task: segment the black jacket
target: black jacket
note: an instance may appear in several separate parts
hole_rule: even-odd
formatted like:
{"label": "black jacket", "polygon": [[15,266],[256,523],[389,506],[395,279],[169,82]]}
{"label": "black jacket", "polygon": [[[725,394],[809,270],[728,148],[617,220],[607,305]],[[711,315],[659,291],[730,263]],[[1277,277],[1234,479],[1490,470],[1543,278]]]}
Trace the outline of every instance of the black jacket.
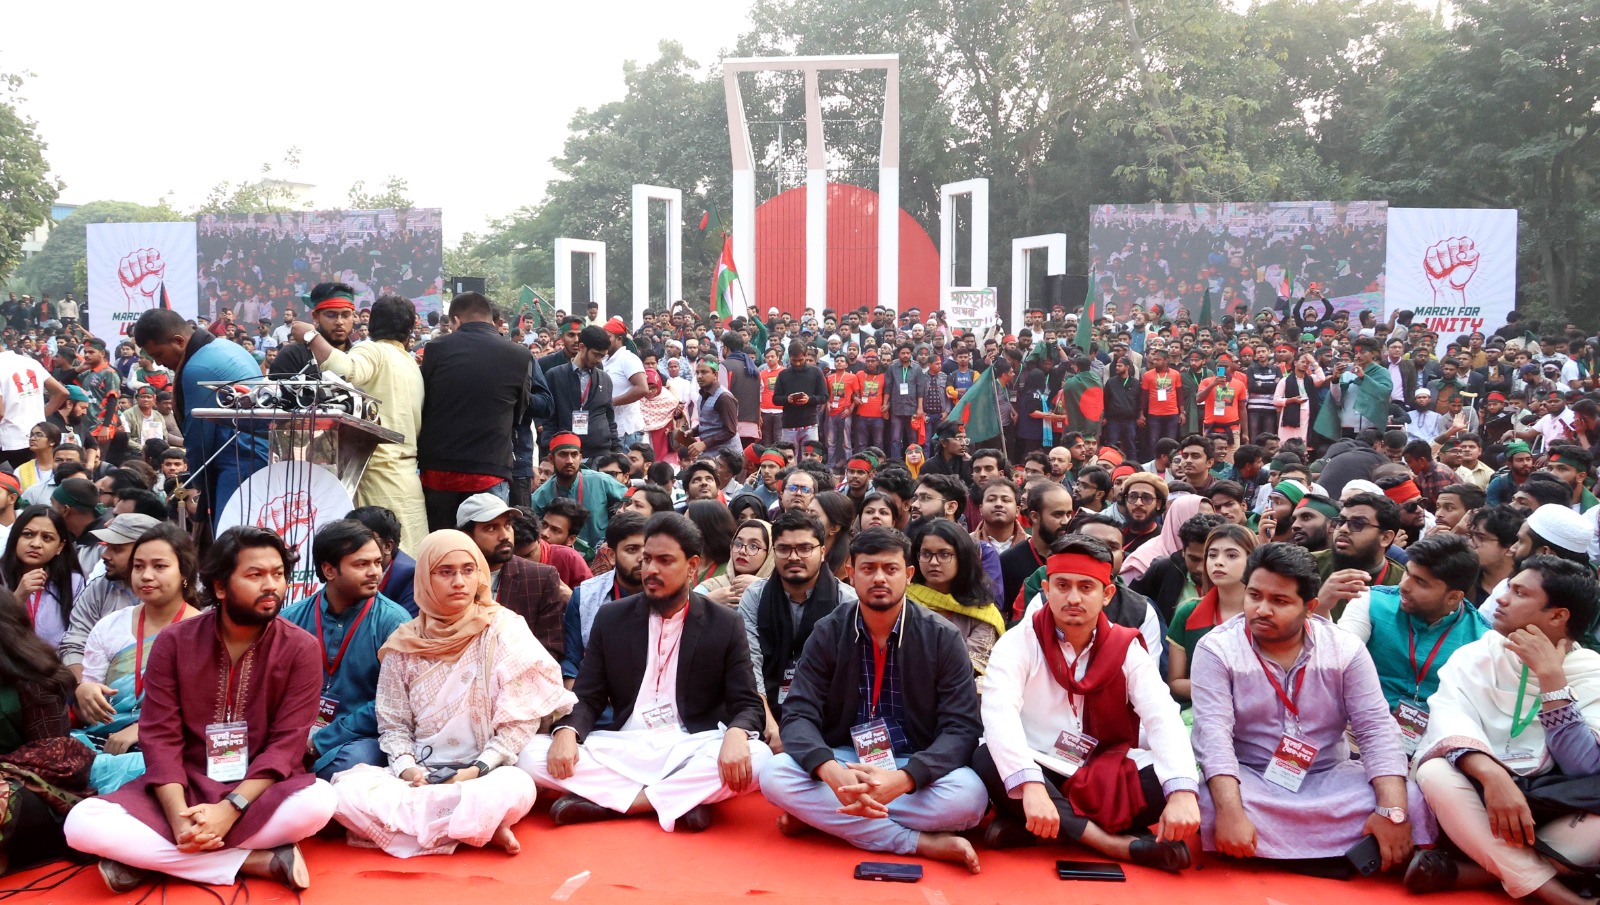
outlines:
{"label": "black jacket", "polygon": [[[961,634],[938,614],[906,601],[897,660],[906,718],[901,725],[913,750],[905,769],[919,790],[968,763],[983,733],[971,663]],[[817,623],[796,665],[796,674],[785,702],[781,730],[784,749],[809,775],[835,756],[834,747],[852,747],[851,727],[855,722],[860,703],[861,670],[858,631],[859,604],[845,604]]]}
{"label": "black jacket", "polygon": [[1130,584],[1129,589],[1148,598],[1156,607],[1164,625],[1170,625],[1175,610],[1182,602],[1182,594],[1189,577],[1181,549],[1165,558],[1155,560],[1141,577]]}
{"label": "black jacket", "polygon": [[[698,594],[692,594],[677,657],[677,715],[690,734],[716,728],[720,724],[759,733],[765,726],[765,714],[751,665],[748,642],[742,618],[734,609],[714,604]],[[575,729],[580,744],[594,728],[618,729],[629,721],[647,665],[650,608],[641,593],[603,605],[596,614],[573,691],[578,699],[573,711],[555,725]],[[613,719],[605,725],[595,725],[609,706],[613,711]]]}
{"label": "black jacket", "polygon": [[488,475],[509,479],[512,473],[514,426],[526,422],[529,410],[529,354],[525,348],[501,336],[492,323],[470,322],[426,344],[421,369],[426,391],[418,440],[418,468]]}
{"label": "black jacket", "polygon": [[586,459],[606,453],[622,452],[612,400],[613,390],[609,375],[601,368],[592,368],[590,390],[587,400],[583,401],[577,369],[569,362],[558,366],[545,376],[553,398],[553,417],[540,427],[540,448],[548,452],[550,438],[557,433],[572,430],[574,411],[587,411],[589,415],[588,431],[582,437],[582,454]]}
{"label": "black jacket", "polygon": [[1339,500],[1346,484],[1351,480],[1362,479],[1370,480],[1375,469],[1389,463],[1388,457],[1370,445],[1353,438],[1348,438],[1334,443],[1325,454],[1325,463],[1318,480],[1331,498]]}

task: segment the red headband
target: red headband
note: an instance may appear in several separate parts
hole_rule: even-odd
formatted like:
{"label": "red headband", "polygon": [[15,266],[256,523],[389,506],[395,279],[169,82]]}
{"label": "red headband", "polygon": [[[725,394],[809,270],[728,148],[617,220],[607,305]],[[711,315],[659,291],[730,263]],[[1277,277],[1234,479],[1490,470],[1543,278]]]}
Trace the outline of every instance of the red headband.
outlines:
{"label": "red headband", "polygon": [[854,469],[871,472],[875,469],[868,460],[863,458],[858,457],[850,459],[847,463],[847,469]]}
{"label": "red headband", "polygon": [[344,309],[355,310],[354,300],[348,295],[342,292],[321,300],[314,306],[313,311],[319,311],[333,309]]}
{"label": "red headband", "polygon": [[769,451],[762,454],[757,464],[764,463],[771,460],[781,468],[787,466],[787,459],[780,453],[773,451]]}
{"label": "red headband", "polygon": [[1047,574],[1081,574],[1095,579],[1103,585],[1110,585],[1112,578],[1112,563],[1102,562],[1086,554],[1069,552],[1055,554],[1049,557],[1046,563]]}
{"label": "red headband", "polygon": [[1386,496],[1398,505],[1422,496],[1421,492],[1413,480],[1408,480],[1403,483],[1384,491]]}

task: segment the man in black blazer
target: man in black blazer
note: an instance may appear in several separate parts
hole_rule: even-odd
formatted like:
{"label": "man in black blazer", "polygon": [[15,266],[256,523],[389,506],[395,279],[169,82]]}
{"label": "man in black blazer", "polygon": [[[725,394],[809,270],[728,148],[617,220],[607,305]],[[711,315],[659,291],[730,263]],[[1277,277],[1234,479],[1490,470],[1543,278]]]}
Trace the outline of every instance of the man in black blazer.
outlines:
{"label": "man in black blazer", "polygon": [[[573,711],[557,723],[550,737],[536,737],[517,761],[540,785],[567,793],[551,807],[556,825],[603,820],[654,809],[663,830],[701,831],[711,824],[711,804],[752,789],[755,775],[772,755],[759,739],[765,715],[752,668],[742,619],[734,609],[716,605],[689,590],[704,561],[704,541],[697,527],[681,514],[666,512],[654,514],[646,524],[641,571],[642,592],[605,605],[597,613],[573,691],[578,699]],[[613,718],[596,727],[608,707]]]}
{"label": "man in black blazer", "polygon": [[978,825],[988,805],[979,776],[968,766],[982,731],[970,661],[961,634],[938,614],[906,601],[905,592],[913,577],[909,540],[895,529],[875,527],[851,540],[852,583],[861,600],[856,604],[844,604],[816,623],[798,661],[780,726],[784,752],[770,759],[760,777],[763,794],[783,811],[778,828],[788,836],[808,825],[842,838],[861,849],[953,861],[977,873],[979,861],[971,843],[955,833]]}
{"label": "man in black blazer", "polygon": [[613,385],[602,365],[609,343],[609,334],[600,328],[591,326],[581,330],[576,352],[569,362],[555,366],[545,375],[553,398],[553,417],[540,425],[541,446],[548,452],[548,438],[563,432],[575,433],[581,440],[582,454],[586,460],[607,453],[622,452],[622,447],[617,430],[613,401]]}

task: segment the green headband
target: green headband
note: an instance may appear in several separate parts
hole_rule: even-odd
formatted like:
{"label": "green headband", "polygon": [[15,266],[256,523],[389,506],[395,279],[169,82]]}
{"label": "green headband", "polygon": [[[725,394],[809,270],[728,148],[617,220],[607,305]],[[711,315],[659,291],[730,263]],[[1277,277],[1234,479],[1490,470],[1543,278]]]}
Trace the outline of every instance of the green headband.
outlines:
{"label": "green headband", "polygon": [[1504,448],[1504,452],[1507,459],[1519,453],[1531,453],[1531,447],[1524,441],[1518,440],[1506,444]]}
{"label": "green headband", "polygon": [[1340,513],[1339,507],[1329,500],[1304,497],[1297,505],[1296,509],[1310,509],[1320,513],[1330,519],[1338,517]]}
{"label": "green headband", "polygon": [[1578,471],[1583,472],[1587,472],[1590,468],[1569,455],[1570,454],[1555,453],[1549,457],[1549,464],[1563,464],[1573,468]]}
{"label": "green headband", "polygon": [[1306,494],[1306,489],[1296,482],[1292,481],[1283,481],[1274,486],[1273,491],[1282,495],[1291,501],[1291,503],[1297,505]]}

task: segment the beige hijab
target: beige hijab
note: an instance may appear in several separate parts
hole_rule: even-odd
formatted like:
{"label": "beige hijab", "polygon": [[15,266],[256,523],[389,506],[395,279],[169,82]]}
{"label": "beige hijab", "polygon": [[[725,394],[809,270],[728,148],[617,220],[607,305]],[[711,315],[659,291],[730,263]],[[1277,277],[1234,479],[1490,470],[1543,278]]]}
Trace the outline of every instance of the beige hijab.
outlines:
{"label": "beige hijab", "polygon": [[[424,538],[417,555],[414,597],[419,609],[418,617],[396,629],[379,651],[380,660],[390,652],[408,653],[448,663],[455,662],[478,635],[492,624],[499,605],[491,595],[490,574],[485,558],[475,542],[465,533],[449,529],[432,532]],[[437,597],[431,583],[433,571],[445,557],[456,552],[468,552],[477,568],[478,587],[474,598],[463,606],[455,607]]]}
{"label": "beige hijab", "polygon": [[[772,536],[770,524],[758,519],[748,519],[740,524],[735,536],[746,527],[758,527],[763,531],[768,549],[768,555],[762,566],[752,576],[757,579],[768,579],[774,573],[777,557],[771,550]],[[731,553],[727,570],[724,574],[709,578],[700,585],[706,593],[730,586],[734,577]]]}

